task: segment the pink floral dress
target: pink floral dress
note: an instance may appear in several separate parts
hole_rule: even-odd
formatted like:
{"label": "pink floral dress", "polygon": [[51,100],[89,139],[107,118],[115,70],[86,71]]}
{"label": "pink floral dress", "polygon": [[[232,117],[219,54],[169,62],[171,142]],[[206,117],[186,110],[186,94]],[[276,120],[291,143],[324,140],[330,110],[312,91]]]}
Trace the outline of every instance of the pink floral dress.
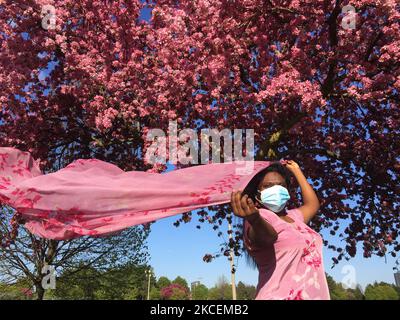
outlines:
{"label": "pink floral dress", "polygon": [[272,211],[265,209],[260,209],[260,213],[263,218],[272,225],[278,234],[278,239],[273,245],[265,247],[257,247],[252,244],[248,238],[249,224],[245,220],[244,231],[244,243],[249,252],[255,259],[257,263],[259,272],[259,279],[257,287],[256,300],[330,300],[329,292],[323,264],[322,251],[323,245],[323,241],[320,235],[309,227],[304,221],[303,215],[299,209],[295,209],[287,210],[289,216],[294,222],[292,223],[284,221]]}

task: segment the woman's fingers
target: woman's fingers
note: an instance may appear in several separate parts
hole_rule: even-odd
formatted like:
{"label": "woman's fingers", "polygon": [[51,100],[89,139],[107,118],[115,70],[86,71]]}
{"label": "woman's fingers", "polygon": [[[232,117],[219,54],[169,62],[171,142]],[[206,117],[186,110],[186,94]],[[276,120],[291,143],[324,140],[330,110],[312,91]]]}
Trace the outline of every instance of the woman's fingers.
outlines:
{"label": "woman's fingers", "polygon": [[236,212],[234,211],[235,214],[239,216],[243,216],[244,214],[244,212],[241,206],[240,200],[241,194],[241,192],[239,191],[235,192],[233,192],[233,205],[236,211]]}
{"label": "woman's fingers", "polygon": [[243,209],[247,214],[249,210],[249,209],[247,201],[248,201],[248,195],[244,195],[241,199],[241,205]]}
{"label": "woman's fingers", "polygon": [[242,192],[238,191],[235,196],[236,204],[238,210],[240,215],[243,216],[244,216],[245,213],[241,203],[241,193]]}
{"label": "woman's fingers", "polygon": [[254,203],[252,199],[248,197],[247,198],[247,206],[246,211],[247,215],[251,215],[259,211],[258,210],[257,208],[256,208]]}
{"label": "woman's fingers", "polygon": [[237,206],[236,196],[236,192],[232,192],[231,195],[231,204],[234,214],[237,215],[239,214],[239,210]]}
{"label": "woman's fingers", "polygon": [[234,201],[234,192],[232,192],[231,195],[231,202],[230,202],[233,212],[236,213],[237,209],[236,210],[236,205]]}
{"label": "woman's fingers", "polygon": [[257,212],[258,210],[255,206],[253,201],[247,196],[249,195],[245,195],[242,197],[241,191],[231,192],[231,205],[233,209],[234,214],[241,217],[245,217]]}
{"label": "woman's fingers", "polygon": [[252,215],[253,214],[259,211],[256,209],[253,202],[251,198],[248,197],[248,195],[245,195],[242,199],[242,208],[244,209],[246,216]]}
{"label": "woman's fingers", "polygon": [[248,198],[248,205],[249,209],[253,212],[257,211],[257,210],[253,201],[251,198]]}

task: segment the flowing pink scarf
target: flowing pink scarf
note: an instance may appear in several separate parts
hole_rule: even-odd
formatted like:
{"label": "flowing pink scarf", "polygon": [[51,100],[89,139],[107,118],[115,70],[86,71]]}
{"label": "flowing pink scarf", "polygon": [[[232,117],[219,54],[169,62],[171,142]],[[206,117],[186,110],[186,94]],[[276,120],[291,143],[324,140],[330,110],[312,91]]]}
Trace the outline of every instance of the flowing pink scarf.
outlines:
{"label": "flowing pink scarf", "polygon": [[244,188],[256,173],[271,163],[267,161],[248,161],[201,165],[160,174],[138,171],[125,172],[116,166],[96,159],[79,159],[59,171],[44,175],[30,153],[11,148],[0,148],[0,202],[9,205],[18,211],[26,222],[25,226],[34,234],[48,239],[64,240],[84,236],[100,236],[114,233],[135,225],[143,224],[200,208],[229,202],[232,190]]}

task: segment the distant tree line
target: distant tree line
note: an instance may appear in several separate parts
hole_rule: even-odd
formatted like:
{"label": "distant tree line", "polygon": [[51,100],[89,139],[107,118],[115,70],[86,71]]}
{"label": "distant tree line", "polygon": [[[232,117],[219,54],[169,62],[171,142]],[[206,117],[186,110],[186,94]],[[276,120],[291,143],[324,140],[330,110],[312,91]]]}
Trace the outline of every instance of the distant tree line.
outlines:
{"label": "distant tree line", "polygon": [[[188,284],[187,280],[178,275],[173,281],[162,275],[157,279],[152,272],[150,278],[150,290],[148,291],[149,280],[146,271],[152,269],[147,265],[126,264],[120,267],[104,271],[100,271],[93,268],[86,268],[81,271],[74,273],[69,270],[57,278],[55,290],[46,290],[45,299],[82,299],[93,300],[97,299],[140,300],[147,299],[148,292],[150,300],[232,300],[232,288],[225,276],[220,276],[214,286],[210,288],[200,282]],[[328,286],[332,300],[400,300],[400,289],[394,285],[383,282],[375,282],[366,286],[364,291],[359,285],[355,288],[346,288],[340,283],[335,282],[331,276],[327,275]],[[34,288],[29,287],[29,281],[22,278],[12,284],[0,283],[0,299],[9,299],[14,300],[35,298]],[[256,287],[239,281],[236,288],[238,300],[254,300],[256,293]]]}

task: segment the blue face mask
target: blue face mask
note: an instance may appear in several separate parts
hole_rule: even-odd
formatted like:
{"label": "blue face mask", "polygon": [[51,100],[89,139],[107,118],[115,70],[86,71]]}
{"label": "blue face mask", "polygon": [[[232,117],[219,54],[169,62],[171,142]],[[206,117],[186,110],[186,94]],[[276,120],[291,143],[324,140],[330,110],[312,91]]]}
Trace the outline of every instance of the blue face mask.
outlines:
{"label": "blue face mask", "polygon": [[284,187],[280,185],[275,185],[273,186],[265,189],[261,191],[259,191],[261,195],[260,199],[262,204],[264,205],[270,210],[276,213],[280,212],[286,205],[288,200],[290,199],[290,196],[288,190]]}

